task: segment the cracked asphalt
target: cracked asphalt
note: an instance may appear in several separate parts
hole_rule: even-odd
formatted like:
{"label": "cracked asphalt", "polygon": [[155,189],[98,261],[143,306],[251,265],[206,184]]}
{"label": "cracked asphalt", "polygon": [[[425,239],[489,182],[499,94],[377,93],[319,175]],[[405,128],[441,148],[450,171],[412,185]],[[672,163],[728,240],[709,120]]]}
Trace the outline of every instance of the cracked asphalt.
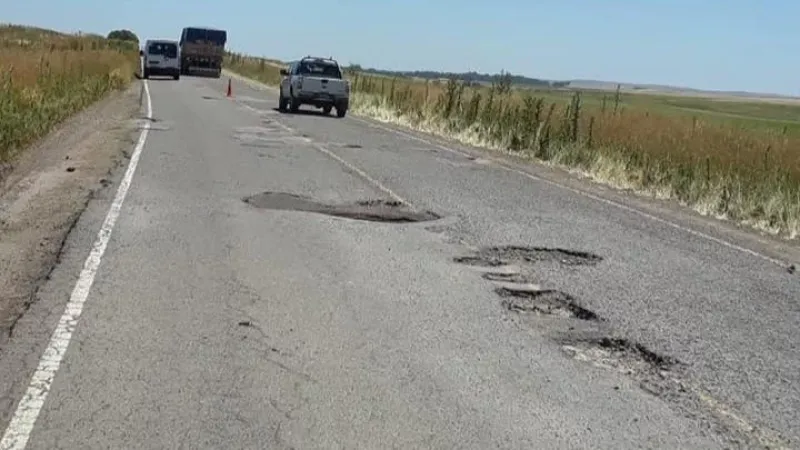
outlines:
{"label": "cracked asphalt", "polygon": [[[252,88],[234,78],[234,98],[224,98],[227,79],[186,78],[150,81],[155,122],[75,334],[31,435],[27,448],[614,448],[721,448],[779,442],[792,447],[800,436],[800,360],[798,356],[800,279],[778,265],[678,228],[477,159],[444,150],[438,141],[422,142],[415,133],[401,135],[356,118],[278,113],[275,93]],[[61,313],[112,197],[111,190],[92,201],[65,245],[62,259],[17,329],[0,364],[0,387],[10,394],[0,402],[0,429],[5,428]],[[619,336],[682,362],[681,383],[704,393],[693,397],[643,389],[637,376],[602,366],[590,351],[577,358],[558,340],[588,327],[595,333]],[[387,189],[419,211],[430,210],[443,218],[415,223],[376,222],[280,208],[261,208],[242,200],[265,192],[286,193],[329,205],[357,204],[366,200],[392,200]],[[544,289],[562,292],[599,317],[598,325],[566,316],[521,315],[502,307],[496,284],[482,273],[518,269],[519,277]],[[483,247],[503,245],[558,248],[599,255],[602,259],[590,265],[559,264],[558,257],[511,261],[509,266],[481,267],[455,262]],[[657,217],[722,238],[735,235],[663,207]],[[638,202],[539,167],[540,177],[634,205]],[[795,254],[777,244],[742,238],[738,245],[779,258]],[[770,434],[749,431],[726,420],[726,411]]]}

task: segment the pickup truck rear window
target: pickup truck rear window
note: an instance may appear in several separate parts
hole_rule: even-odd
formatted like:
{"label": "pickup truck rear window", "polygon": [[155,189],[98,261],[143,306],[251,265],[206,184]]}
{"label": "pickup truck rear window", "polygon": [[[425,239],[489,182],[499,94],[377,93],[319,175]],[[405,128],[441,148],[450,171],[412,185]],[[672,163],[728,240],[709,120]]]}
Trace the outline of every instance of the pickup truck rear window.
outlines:
{"label": "pickup truck rear window", "polygon": [[314,76],[337,79],[341,79],[342,77],[341,73],[337,65],[323,62],[303,62],[298,69],[298,74],[302,75]]}
{"label": "pickup truck rear window", "polygon": [[168,43],[153,43],[148,48],[148,54],[153,55],[162,55],[171,58],[176,58],[178,51],[177,45]]}

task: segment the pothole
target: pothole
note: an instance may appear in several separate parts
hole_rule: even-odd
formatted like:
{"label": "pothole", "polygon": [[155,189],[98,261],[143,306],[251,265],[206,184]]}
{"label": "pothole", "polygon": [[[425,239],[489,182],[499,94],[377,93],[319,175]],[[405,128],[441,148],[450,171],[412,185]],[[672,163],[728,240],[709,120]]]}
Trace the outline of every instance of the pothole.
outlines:
{"label": "pothole", "polygon": [[624,338],[606,337],[599,337],[562,342],[564,351],[579,360],[590,362],[597,366],[613,369],[631,375],[657,374],[663,376],[680,364],[676,359],[656,353],[640,343],[634,342]]}
{"label": "pothole", "polygon": [[530,263],[549,262],[556,262],[560,264],[569,266],[594,265],[604,259],[598,255],[587,252],[558,248],[511,246],[496,246],[481,249],[473,256],[456,258],[456,262],[479,266],[497,266],[514,262],[526,262]]}
{"label": "pothole", "polygon": [[324,204],[307,197],[289,193],[275,192],[266,192],[243,198],[243,201],[255,207],[265,209],[310,212],[351,219],[379,222],[402,223],[408,223],[438,220],[441,216],[429,211],[417,211],[413,210],[401,202],[384,200],[365,200],[350,204]]}
{"label": "pothole", "polygon": [[505,265],[506,263],[500,259],[488,258],[477,256],[463,256],[454,258],[454,262],[473,266],[488,267],[496,267]]}
{"label": "pothole", "polygon": [[507,246],[486,248],[482,253],[498,258],[509,260],[521,260],[533,263],[537,262],[552,261],[567,265],[593,265],[603,260],[603,258],[595,254],[587,252],[559,248],[537,247]]}
{"label": "pothole", "polygon": [[531,278],[524,274],[516,272],[486,272],[482,274],[482,278],[487,279],[485,280],[500,282],[517,283],[524,284],[533,283],[535,282]]}
{"label": "pothole", "polygon": [[503,298],[502,305],[510,311],[522,313],[532,312],[537,314],[552,315],[590,321],[599,321],[599,316],[593,312],[577,304],[576,299],[566,293],[556,290],[521,290],[505,287],[501,287],[494,290]]}
{"label": "pothole", "polygon": [[399,207],[404,206],[402,202],[395,200],[388,200],[373,199],[367,200],[357,201],[357,205],[361,206],[370,207],[381,206],[392,207]]}

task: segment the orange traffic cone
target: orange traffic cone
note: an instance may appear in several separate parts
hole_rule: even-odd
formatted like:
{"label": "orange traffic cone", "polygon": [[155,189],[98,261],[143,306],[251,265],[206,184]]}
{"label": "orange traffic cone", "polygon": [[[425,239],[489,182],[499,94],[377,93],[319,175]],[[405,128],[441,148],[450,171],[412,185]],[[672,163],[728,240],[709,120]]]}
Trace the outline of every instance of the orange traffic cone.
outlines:
{"label": "orange traffic cone", "polygon": [[229,81],[227,89],[227,97],[231,97],[232,95],[232,91],[231,78],[229,78]]}

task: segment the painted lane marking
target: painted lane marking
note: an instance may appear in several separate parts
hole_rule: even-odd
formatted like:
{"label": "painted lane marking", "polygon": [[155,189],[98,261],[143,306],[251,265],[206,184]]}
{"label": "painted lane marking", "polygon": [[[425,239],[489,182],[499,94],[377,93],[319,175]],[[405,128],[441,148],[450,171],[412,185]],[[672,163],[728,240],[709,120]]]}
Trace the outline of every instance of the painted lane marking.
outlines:
{"label": "painted lane marking", "polygon": [[[150,124],[148,120],[143,127],[126,171],[73,290],[64,312],[59,321],[32,377],[27,390],[20,402],[0,442],[0,450],[21,450],[26,447],[36,422],[77,326],[86,301],[122,206],[129,189],[150,129]],[[152,119],[152,101],[147,80],[143,80],[143,91],[146,102],[147,119]]]}

